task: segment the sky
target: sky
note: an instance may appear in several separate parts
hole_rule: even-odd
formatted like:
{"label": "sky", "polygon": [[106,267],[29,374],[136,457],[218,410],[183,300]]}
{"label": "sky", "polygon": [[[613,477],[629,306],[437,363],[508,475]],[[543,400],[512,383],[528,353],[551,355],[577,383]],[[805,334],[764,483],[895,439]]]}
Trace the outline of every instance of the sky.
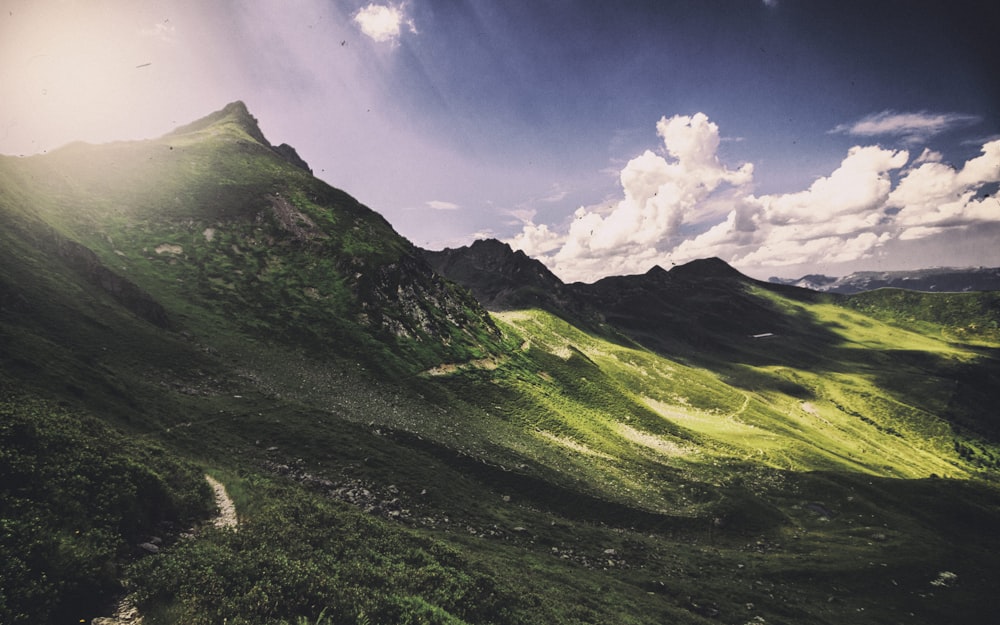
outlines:
{"label": "sky", "polygon": [[402,0],[145,0],[0,0],[0,155],[34,155],[79,140],[95,143],[155,137],[242,99],[272,143],[291,143],[319,177],[382,214],[412,243],[430,249],[467,245],[479,238],[496,237],[542,261],[567,282],[638,273],[715,255],[757,279],[946,266],[1000,266],[1000,9],[995,2],[963,0]]}

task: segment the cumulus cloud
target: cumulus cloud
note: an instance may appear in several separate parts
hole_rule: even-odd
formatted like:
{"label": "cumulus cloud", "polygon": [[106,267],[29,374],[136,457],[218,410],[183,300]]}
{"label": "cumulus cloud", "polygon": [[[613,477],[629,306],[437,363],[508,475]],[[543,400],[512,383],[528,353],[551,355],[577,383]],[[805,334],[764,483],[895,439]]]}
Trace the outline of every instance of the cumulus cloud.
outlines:
{"label": "cumulus cloud", "polygon": [[521,233],[510,242],[529,253],[559,247],[551,260],[574,277],[583,277],[593,271],[612,266],[622,269],[637,270],[673,241],[685,224],[717,219],[725,214],[717,202],[727,191],[751,183],[753,166],[747,165],[733,171],[722,165],[716,155],[720,140],[718,127],[701,112],[691,116],[664,117],[655,126],[663,144],[660,154],[649,150],[628,162],[619,174],[624,197],[610,208],[584,207],[577,210],[566,234],[556,233],[547,226],[527,223]]}
{"label": "cumulus cloud", "polygon": [[683,261],[706,256],[718,256],[739,265],[762,267],[805,264],[812,262],[839,262],[866,257],[887,241],[888,222],[884,207],[891,191],[890,172],[904,166],[908,159],[908,152],[886,150],[876,147],[856,147],[851,149],[838,168],[828,176],[817,179],[808,189],[793,193],[758,196],[747,195],[736,200],[733,209],[725,220],[705,232],[678,245],[672,255],[673,259]]}
{"label": "cumulus cloud", "polygon": [[629,161],[620,172],[622,198],[613,203],[578,208],[567,226],[535,224],[534,213],[525,213],[521,231],[507,242],[541,260],[565,280],[592,280],[608,275],[646,272],[653,264],[667,265],[715,255],[745,270],[850,262],[876,255],[892,241],[910,241],[981,223],[1000,224],[1000,200],[978,194],[985,185],[1000,182],[1000,140],[984,144],[981,155],[956,168],[943,164],[940,153],[924,149],[911,163],[909,151],[870,146],[853,146],[833,173],[815,180],[808,188],[793,193],[756,195],[752,192],[753,166],[749,163],[732,170],[718,160],[719,130],[705,115],[663,117],[655,127],[664,144],[659,154],[649,150]]}
{"label": "cumulus cloud", "polygon": [[776,223],[829,223],[845,216],[867,214],[886,201],[891,188],[891,182],[888,173],[904,166],[909,158],[908,152],[886,150],[879,147],[853,147],[841,164],[830,176],[819,178],[807,190],[794,193],[764,197],[770,220]]}
{"label": "cumulus cloud", "polygon": [[932,150],[929,148],[925,148],[921,154],[914,160],[913,164],[918,164],[926,162],[939,162],[943,159],[943,155],[939,152]]}
{"label": "cumulus cloud", "polygon": [[522,250],[529,256],[539,258],[544,257],[550,253],[559,249],[564,245],[566,237],[551,230],[544,224],[537,225],[528,220],[522,227],[522,231],[508,241],[512,248]]}
{"label": "cumulus cloud", "polygon": [[976,116],[957,113],[929,113],[925,112],[903,113],[888,110],[867,116],[850,124],[841,124],[834,128],[830,133],[845,134],[862,137],[897,136],[910,143],[916,143],[955,127],[977,122],[981,119]]}
{"label": "cumulus cloud", "polygon": [[381,5],[372,3],[356,11],[353,20],[360,27],[362,32],[376,42],[397,42],[404,28],[413,33],[417,32],[413,21],[406,16],[404,5]]}
{"label": "cumulus cloud", "polygon": [[895,218],[899,226],[905,229],[900,235],[908,239],[922,238],[936,233],[938,228],[961,226],[987,221],[1000,221],[1000,206],[995,198],[977,197],[977,191],[986,184],[1000,182],[1000,139],[983,145],[981,156],[968,160],[960,170],[935,160],[924,162],[907,172],[887,199],[887,207],[899,210]]}

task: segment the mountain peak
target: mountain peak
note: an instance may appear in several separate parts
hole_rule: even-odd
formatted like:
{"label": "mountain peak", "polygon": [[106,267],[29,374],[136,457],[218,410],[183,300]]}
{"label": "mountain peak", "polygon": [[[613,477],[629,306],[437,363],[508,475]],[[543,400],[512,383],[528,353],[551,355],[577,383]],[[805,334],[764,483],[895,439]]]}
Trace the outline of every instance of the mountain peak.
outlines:
{"label": "mountain peak", "polygon": [[508,244],[495,239],[481,239],[461,248],[436,251],[423,250],[424,257],[434,270],[470,289],[473,293],[487,308],[498,310],[521,306],[527,303],[544,307],[540,301],[559,296],[564,288],[562,281],[540,262],[527,256],[520,250],[515,251]]}
{"label": "mountain peak", "polygon": [[482,253],[492,253],[506,255],[510,255],[515,253],[509,245],[509,244],[493,238],[477,239],[470,244],[469,249]]}
{"label": "mountain peak", "polygon": [[221,109],[193,122],[177,128],[166,136],[175,136],[195,133],[213,128],[236,130],[240,135],[244,135],[262,146],[271,150],[286,161],[312,174],[312,170],[292,146],[285,143],[275,146],[268,141],[261,130],[258,121],[251,113],[243,101],[238,100],[228,104]]}
{"label": "mountain peak", "polygon": [[746,278],[743,274],[718,257],[710,257],[712,258],[699,259],[691,261],[683,265],[676,266],[671,269],[669,273],[675,276],[711,278]]}
{"label": "mountain peak", "polygon": [[227,104],[223,108],[195,121],[177,128],[169,135],[179,135],[188,134],[204,130],[214,126],[222,126],[231,124],[246,133],[250,138],[264,146],[269,148],[273,147],[263,134],[256,118],[252,115],[244,102],[239,100]]}

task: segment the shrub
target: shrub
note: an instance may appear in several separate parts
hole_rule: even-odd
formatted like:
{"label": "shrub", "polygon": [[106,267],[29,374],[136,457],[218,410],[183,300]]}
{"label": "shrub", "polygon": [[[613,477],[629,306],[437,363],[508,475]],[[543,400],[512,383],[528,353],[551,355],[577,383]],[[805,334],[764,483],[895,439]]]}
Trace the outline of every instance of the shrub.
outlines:
{"label": "shrub", "polygon": [[208,513],[212,496],[200,472],[175,460],[161,448],[129,440],[92,416],[74,413],[38,400],[3,397],[0,401],[0,531],[0,621],[9,624],[25,623],[72,622],[95,615],[118,589],[118,567],[131,553],[130,545],[151,532],[163,521],[185,522]]}

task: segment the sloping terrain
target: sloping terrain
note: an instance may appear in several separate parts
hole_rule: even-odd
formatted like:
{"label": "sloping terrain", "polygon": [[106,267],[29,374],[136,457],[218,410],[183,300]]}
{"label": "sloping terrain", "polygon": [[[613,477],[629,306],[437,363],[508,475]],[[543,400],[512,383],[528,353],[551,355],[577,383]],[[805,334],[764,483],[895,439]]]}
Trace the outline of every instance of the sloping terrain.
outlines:
{"label": "sloping terrain", "polygon": [[[313,177],[291,148],[272,148],[242,103],[235,104],[157,140],[100,146],[72,145],[45,156],[0,160],[0,471],[2,476],[0,622],[77,622],[110,613],[124,593],[150,623],[940,623],[980,621],[991,612],[1000,519],[996,406],[1000,376],[996,299],[968,294],[846,299],[751,281],[717,259],[586,285],[568,285],[497,244],[480,245],[468,263],[460,250],[436,257],[416,250],[375,213]],[[235,503],[239,530],[215,527],[206,472],[223,484]]]}

